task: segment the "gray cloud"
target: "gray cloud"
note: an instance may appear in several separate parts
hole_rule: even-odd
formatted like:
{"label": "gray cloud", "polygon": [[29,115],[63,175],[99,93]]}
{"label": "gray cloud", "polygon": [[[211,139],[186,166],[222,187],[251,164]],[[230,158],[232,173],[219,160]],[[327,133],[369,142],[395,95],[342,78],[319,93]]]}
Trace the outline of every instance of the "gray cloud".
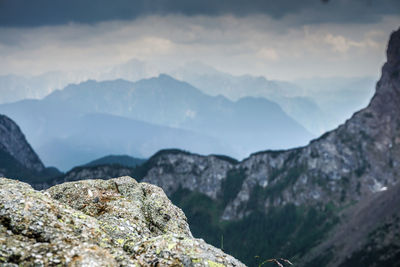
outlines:
{"label": "gray cloud", "polygon": [[63,1],[47,0],[0,0],[0,27],[29,27],[66,24],[71,22],[89,24],[113,20],[130,20],[149,15],[180,15],[191,16],[202,15],[207,16],[232,15],[236,16],[261,15],[267,15],[275,19],[290,16],[296,17],[294,22],[298,24],[333,23],[365,23],[379,21],[384,15],[398,15],[400,11],[400,0],[383,0],[379,1],[367,0],[332,0],[328,1],[314,0],[304,0],[300,1],[294,0],[249,0],[245,1],[239,0],[132,0],[67,0]]}
{"label": "gray cloud", "polygon": [[157,72],[168,72],[191,61],[201,61],[220,70],[235,74],[243,74],[248,73],[283,80],[315,76],[354,76],[377,75],[384,60],[386,42],[391,31],[396,29],[400,24],[400,16],[388,16],[378,23],[362,24],[316,24],[293,28],[287,26],[289,18],[275,20],[265,15],[259,15],[238,17],[230,15],[220,16],[186,16],[178,15],[160,16],[154,15],[139,18],[133,21],[113,21],[94,24],[71,24],[58,26],[27,28],[0,28],[0,74],[35,75],[51,71],[72,71],[77,70],[87,78],[94,76],[84,73],[95,72],[100,68],[121,64],[133,58],[138,59],[156,67]]}

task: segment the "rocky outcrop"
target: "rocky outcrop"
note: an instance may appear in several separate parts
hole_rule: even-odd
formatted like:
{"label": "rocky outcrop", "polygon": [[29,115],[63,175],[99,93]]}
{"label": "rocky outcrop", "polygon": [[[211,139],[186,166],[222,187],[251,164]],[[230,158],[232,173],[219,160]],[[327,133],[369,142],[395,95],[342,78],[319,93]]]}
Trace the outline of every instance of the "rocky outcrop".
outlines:
{"label": "rocky outcrop", "polygon": [[172,204],[160,188],[146,183],[138,183],[129,176],[106,180],[93,180],[65,183],[41,192],[33,190],[28,184],[3,178],[0,179],[0,247],[0,265],[8,266],[29,265],[45,266],[54,265],[83,266],[219,266],[244,266],[243,264],[218,249],[207,244],[203,240],[193,238],[183,212]]}
{"label": "rocky outcrop", "polygon": [[232,169],[237,162],[231,158],[212,155],[207,157],[176,150],[165,150],[157,153],[146,163],[149,168],[146,176],[142,181],[161,186],[168,196],[180,188],[200,192],[216,200],[217,195],[221,188],[221,181],[226,177],[228,170]]}
{"label": "rocky outcrop", "polygon": [[28,169],[35,170],[33,171],[39,172],[44,169],[44,165],[28,143],[24,135],[21,131],[17,124],[7,117],[3,115],[0,115],[0,151],[1,151],[10,155],[15,159],[23,166]]}

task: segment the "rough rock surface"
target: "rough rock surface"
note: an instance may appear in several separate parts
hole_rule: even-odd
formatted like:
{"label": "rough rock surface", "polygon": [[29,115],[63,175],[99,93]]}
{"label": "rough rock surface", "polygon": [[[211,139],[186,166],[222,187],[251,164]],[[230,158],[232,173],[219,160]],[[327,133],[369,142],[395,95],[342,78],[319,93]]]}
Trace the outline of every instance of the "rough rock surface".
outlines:
{"label": "rough rock surface", "polygon": [[179,187],[202,193],[214,199],[216,199],[221,186],[221,180],[225,178],[228,170],[232,168],[233,164],[225,159],[213,155],[206,157],[181,151],[180,152],[168,153],[168,151],[163,151],[158,153],[149,160],[151,167],[143,181],[158,185],[169,195],[176,191]]}
{"label": "rough rock surface", "polygon": [[232,257],[198,239],[192,237],[183,212],[172,204],[160,188],[144,183],[138,183],[130,177],[122,177],[105,181],[95,180],[65,183],[41,192],[33,190],[28,184],[0,177],[0,250],[0,266],[46,266],[50,265],[89,266],[245,266]]}
{"label": "rough rock surface", "polygon": [[23,166],[29,169],[39,172],[44,169],[44,165],[26,140],[24,135],[16,123],[6,116],[0,114],[0,150],[10,155],[18,161]]}

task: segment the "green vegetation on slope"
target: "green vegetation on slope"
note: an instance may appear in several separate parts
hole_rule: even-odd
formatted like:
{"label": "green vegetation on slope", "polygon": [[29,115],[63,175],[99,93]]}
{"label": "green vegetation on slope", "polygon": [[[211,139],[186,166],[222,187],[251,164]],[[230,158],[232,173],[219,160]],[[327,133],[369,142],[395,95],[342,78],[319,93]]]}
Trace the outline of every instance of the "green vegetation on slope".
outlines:
{"label": "green vegetation on slope", "polygon": [[[318,206],[312,207],[296,206],[291,204],[280,207],[270,208],[265,212],[261,211],[260,207],[254,207],[253,211],[242,219],[235,221],[219,221],[227,199],[225,198],[219,201],[215,201],[203,194],[183,189],[179,189],[170,197],[174,204],[182,208],[186,215],[192,232],[194,236],[202,238],[207,242],[215,246],[220,247],[226,252],[239,259],[249,266],[257,266],[262,259],[278,257],[285,257],[295,261],[303,255],[310,249],[339,221],[332,207],[327,206],[322,207]],[[238,172],[236,177],[241,177]]]}

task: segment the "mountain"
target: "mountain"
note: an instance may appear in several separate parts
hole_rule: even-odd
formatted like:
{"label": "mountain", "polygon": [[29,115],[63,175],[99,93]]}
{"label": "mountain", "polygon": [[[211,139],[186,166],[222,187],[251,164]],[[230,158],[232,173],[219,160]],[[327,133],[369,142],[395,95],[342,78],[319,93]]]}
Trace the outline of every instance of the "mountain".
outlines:
{"label": "mountain", "polygon": [[315,78],[304,79],[292,81],[304,90],[304,95],[316,103],[317,103],[323,113],[331,115],[329,128],[335,126],[339,123],[347,119],[356,111],[367,106],[374,93],[375,77],[352,77],[348,78],[344,77],[319,78]]}
{"label": "mountain", "polygon": [[27,77],[16,75],[0,75],[0,104],[9,103],[26,99],[39,99],[46,96],[56,89],[64,87],[68,84],[74,82],[79,82],[88,79],[83,74],[78,72],[74,73],[58,72],[49,72],[36,76]]}
{"label": "mountain", "polygon": [[[363,266],[375,266],[379,262],[385,262],[385,266],[398,266],[400,251],[397,242],[391,243],[394,237],[398,236],[398,219],[400,215],[398,208],[381,210],[385,204],[396,208],[396,185],[399,181],[400,149],[400,29],[391,35],[387,51],[387,61],[382,69],[382,76],[376,87],[376,91],[369,105],[355,114],[342,125],[301,148],[273,151],[269,150],[255,153],[240,162],[221,156],[204,156],[178,151],[162,151],[151,157],[136,175],[140,180],[161,186],[172,200],[186,212],[193,234],[202,238],[215,245],[224,242],[224,250],[248,264],[253,266],[261,263],[257,260],[283,255],[299,266],[357,266],[357,259],[363,262]],[[311,253],[324,239],[337,236],[334,229],[343,229],[347,234],[339,236],[344,240],[335,239],[324,253]],[[339,244],[352,244],[352,240],[356,240],[358,245],[346,252]],[[373,222],[365,227],[363,219],[373,218]],[[367,214],[370,207],[376,210],[376,214]],[[353,227],[363,228],[359,236]],[[380,194],[384,197],[382,201],[374,198]],[[351,212],[352,207],[360,212]]]}
{"label": "mountain", "polygon": [[27,141],[24,135],[21,131],[17,124],[7,117],[3,115],[0,115],[0,148],[2,152],[10,155],[23,166],[28,169],[39,172],[44,169],[44,165],[40,160]]}
{"label": "mountain", "polygon": [[312,133],[318,135],[334,128],[346,119],[348,119],[354,112],[367,105],[373,93],[375,78],[371,77],[357,77],[349,78],[341,77],[321,78],[299,79],[292,82],[265,79],[267,78],[260,76],[245,75],[237,76],[222,72],[201,63],[193,62],[171,73],[178,79],[186,81],[210,95],[222,95],[233,100],[248,96],[258,97],[262,97],[278,103],[287,114],[292,117]]}
{"label": "mountain", "polygon": [[[54,105],[66,105],[82,112],[99,112],[132,118],[156,124],[187,129],[203,134],[225,139],[231,142],[235,141],[237,146],[241,141],[248,142],[245,138],[239,139],[235,136],[248,137],[250,134],[260,138],[265,140],[257,147],[286,148],[306,144],[311,137],[301,126],[283,112],[277,104],[264,99],[247,97],[234,102],[222,97],[212,97],[204,94],[189,84],[178,81],[167,75],[161,75],[157,78],[145,79],[134,83],[130,83],[122,80],[98,83],[91,81],[77,85],[73,85],[52,94],[45,99]],[[245,152],[241,152],[241,157],[256,149],[254,142],[249,144],[243,144],[242,147],[247,147]],[[269,142],[269,140],[278,136],[282,141]]]}
{"label": "mountain", "polygon": [[54,168],[45,168],[40,159],[27,141],[24,135],[16,123],[6,116],[0,114],[0,178],[5,176],[21,180],[32,183],[39,183],[48,179],[50,179],[60,174],[58,170]]}
{"label": "mountain", "polygon": [[0,104],[6,103],[10,103],[26,99],[41,99],[58,89],[66,87],[68,84],[79,83],[91,79],[101,81],[120,79],[135,81],[145,78],[149,78],[157,75],[161,72],[156,67],[146,62],[135,59],[132,59],[121,64],[104,67],[100,67],[96,69],[88,69],[72,71],[53,71],[34,76],[8,75],[0,75]]}
{"label": "mountain", "polygon": [[135,167],[142,164],[147,160],[143,159],[140,159],[136,158],[126,155],[108,155],[110,156],[105,156],[95,160],[83,165],[84,166],[90,166],[107,165],[105,164],[112,165],[119,165],[127,167]]}
{"label": "mountain", "polygon": [[[36,150],[44,161],[65,171],[92,159],[110,153],[116,154],[123,153],[147,157],[164,147],[177,147],[185,150],[189,149],[203,153],[216,153],[220,151],[231,152],[229,148],[216,139],[189,131],[175,128],[156,125],[123,117],[104,114],[77,114],[72,111],[55,111],[50,114],[48,110],[37,101],[38,110],[29,114],[23,113],[17,118],[27,129],[23,130],[34,134],[32,140],[36,140]],[[18,113],[24,109],[18,109]]]}
{"label": "mountain", "polygon": [[122,80],[98,82],[90,81],[75,85],[68,86],[62,90],[58,90],[41,100],[25,100],[14,103],[0,105],[0,111],[13,118],[20,125],[31,141],[34,148],[45,162],[65,170],[89,160],[107,154],[129,154],[138,157],[148,157],[160,149],[173,147],[205,154],[226,154],[236,157],[245,157],[252,151],[264,148],[287,148],[306,144],[313,137],[303,127],[283,112],[277,104],[261,98],[244,98],[234,102],[220,96],[214,97],[206,95],[197,89],[186,83],[178,81],[166,75],[160,75],[159,77],[139,81],[134,83]]}

